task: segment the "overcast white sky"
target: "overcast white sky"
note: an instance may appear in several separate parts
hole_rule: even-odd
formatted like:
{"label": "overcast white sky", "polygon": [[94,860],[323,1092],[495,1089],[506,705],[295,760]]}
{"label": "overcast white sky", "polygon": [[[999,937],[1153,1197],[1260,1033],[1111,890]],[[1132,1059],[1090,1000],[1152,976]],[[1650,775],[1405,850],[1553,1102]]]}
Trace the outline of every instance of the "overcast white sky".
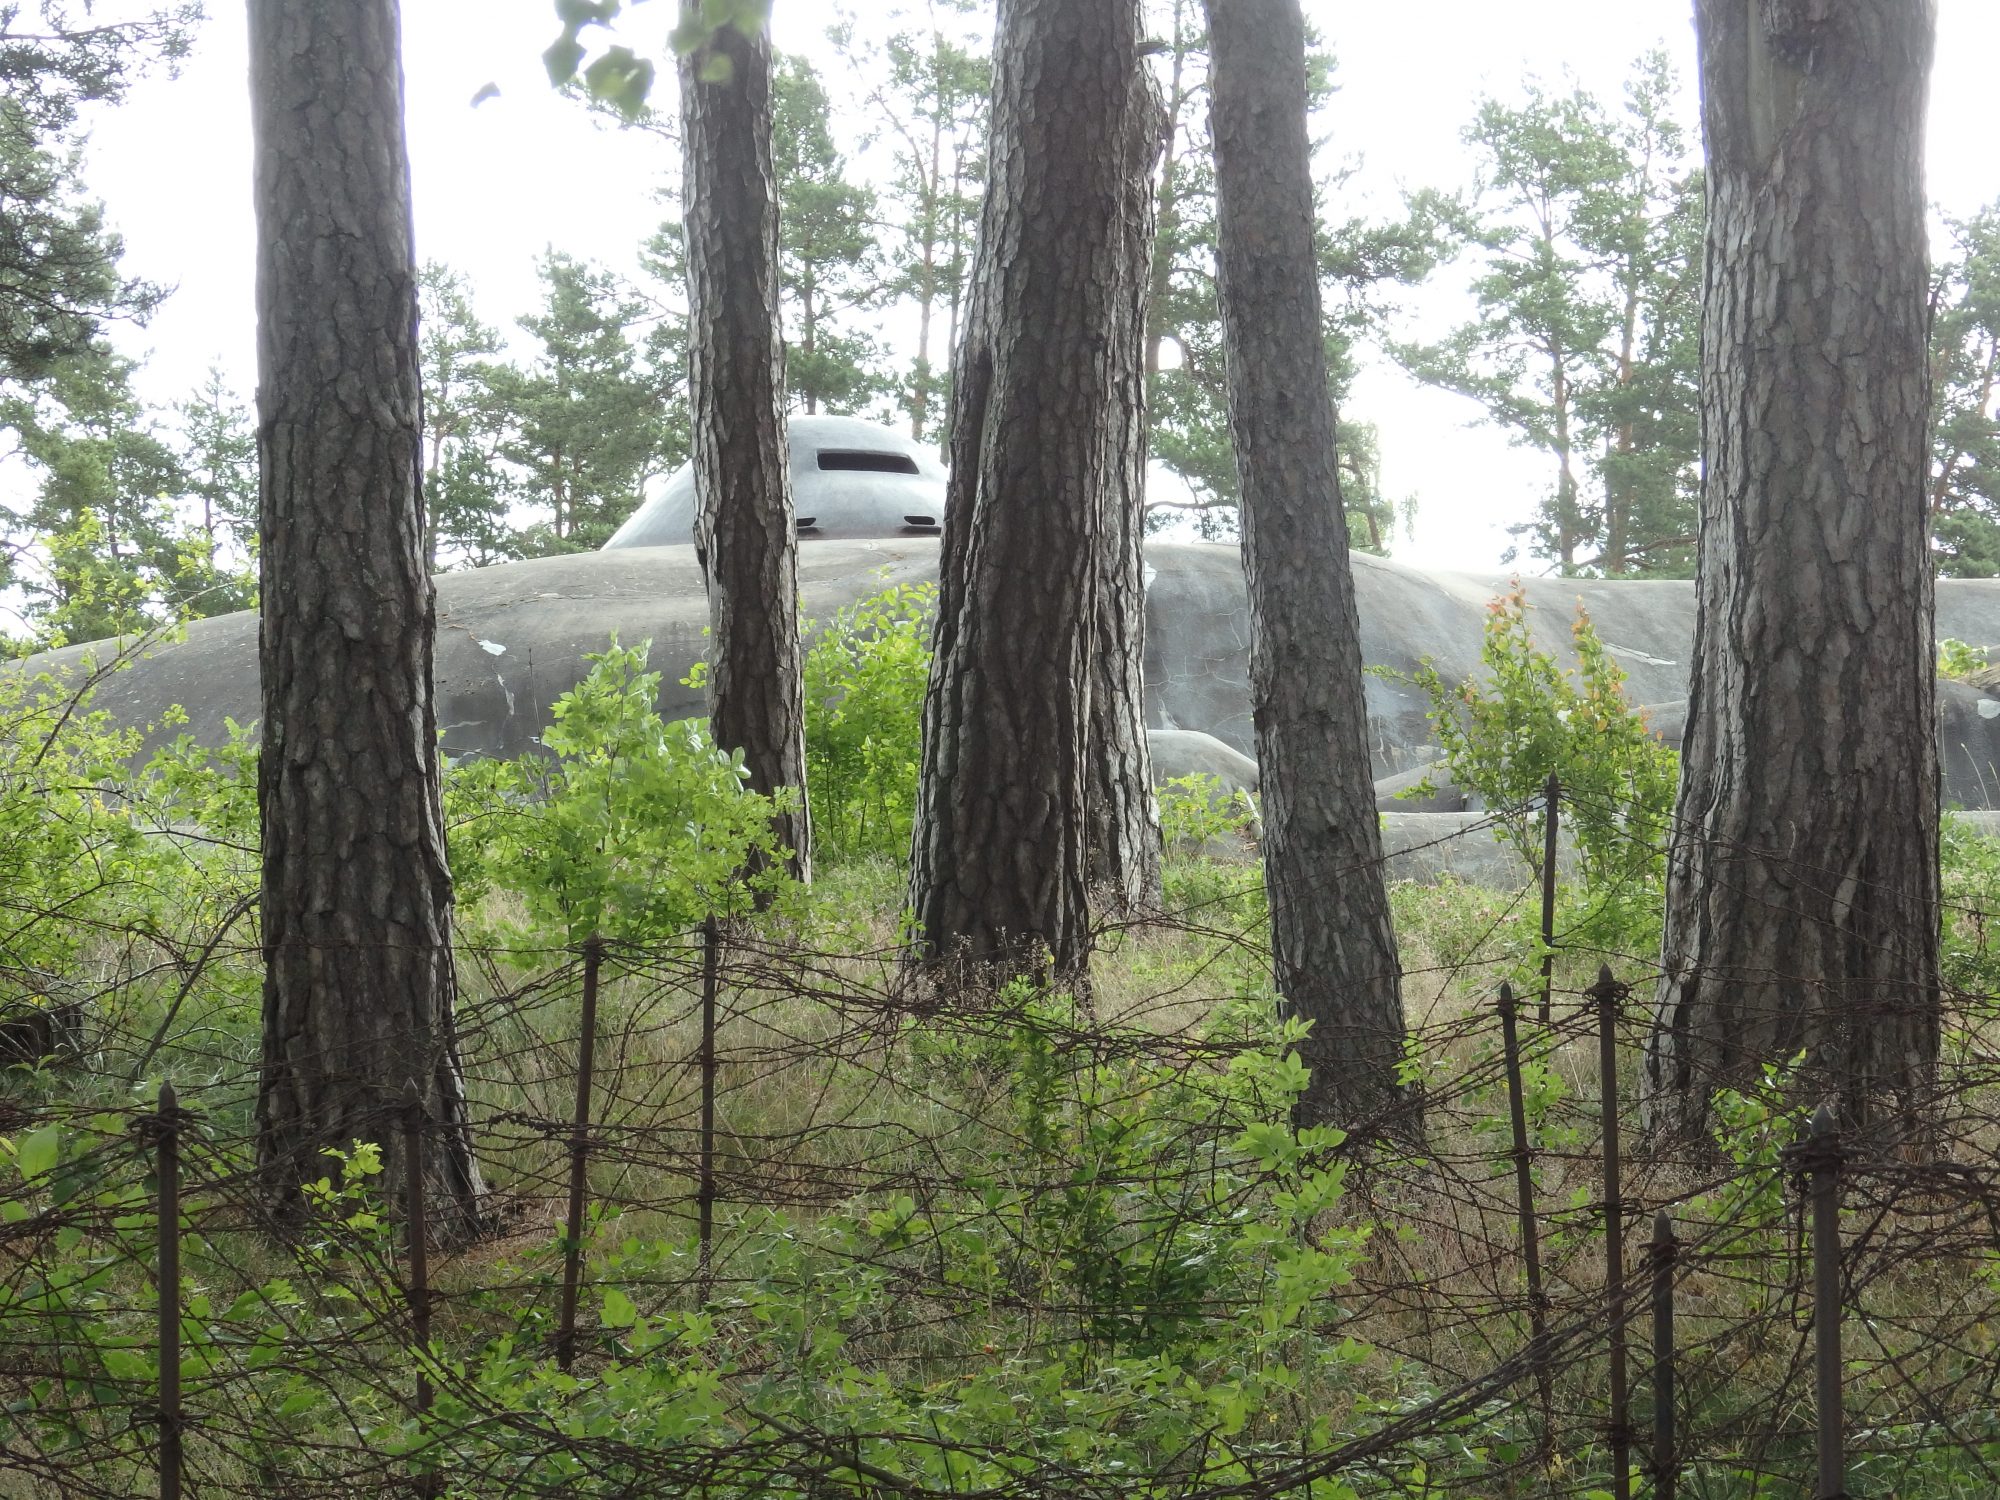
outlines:
{"label": "overcast white sky", "polygon": [[[556,31],[550,0],[404,0],[405,62],[419,253],[467,273],[486,321],[505,325],[539,301],[532,258],[550,246],[625,268],[658,219],[651,192],[673,164],[656,138],[608,132],[549,88],[538,56]],[[125,342],[149,360],[140,388],[156,402],[178,399],[219,363],[242,394],[254,387],[253,234],[243,5],[214,0],[194,56],[178,79],[149,81],[96,124],[87,177],[127,240],[129,269],[179,288],[150,326]],[[1634,57],[1665,45],[1693,90],[1690,0],[1435,0],[1381,6],[1305,0],[1308,13],[1339,57],[1341,91],[1328,122],[1338,149],[1363,160],[1352,190],[1386,210],[1400,188],[1463,186],[1470,174],[1458,133],[1482,94],[1511,95],[1530,71],[1555,81],[1565,72],[1612,99]],[[1420,565],[1494,571],[1508,542],[1503,524],[1527,515],[1543,485],[1543,467],[1489,430],[1468,425],[1477,413],[1463,399],[1417,389],[1390,366],[1364,372],[1351,412],[1380,426],[1387,491],[1419,497],[1416,539],[1397,543],[1397,555]],[[1964,214],[2000,195],[1992,119],[1993,61],[2000,56],[2000,0],[1942,0],[1930,136],[1930,194],[1950,212]],[[801,0],[776,0],[773,31],[783,49],[815,52],[833,9]],[[663,53],[672,0],[653,0],[634,9],[623,34],[635,47]],[[1459,310],[1447,278],[1413,312],[1433,325]],[[490,80],[502,93],[474,110],[468,101]],[[865,16],[887,7],[853,0]]]}

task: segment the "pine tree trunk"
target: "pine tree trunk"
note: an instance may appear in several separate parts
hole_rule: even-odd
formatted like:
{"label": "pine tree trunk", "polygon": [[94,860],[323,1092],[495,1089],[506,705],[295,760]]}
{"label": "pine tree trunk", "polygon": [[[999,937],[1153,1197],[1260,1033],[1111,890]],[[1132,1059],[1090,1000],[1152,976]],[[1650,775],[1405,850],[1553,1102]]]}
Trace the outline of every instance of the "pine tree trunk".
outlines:
{"label": "pine tree trunk", "polygon": [[[691,442],[697,489],[696,542],[708,585],[712,642],[709,688],[713,734],[720,747],[743,752],[752,787],[763,793],[796,788],[797,804],[779,822],[778,839],[793,852],[792,869],[803,880],[810,872],[810,819],[804,798],[805,772],[794,509],[790,486],[778,282],[778,210],[771,156],[770,43],[762,31],[752,39],[725,25],[708,44],[681,60],[690,370]],[[726,81],[701,81],[702,71],[718,56],[731,64]]]}
{"label": "pine tree trunk", "polygon": [[1153,176],[1169,119],[1150,74],[1142,70],[1133,86],[1142,93],[1127,119],[1121,182],[1129,201],[1123,215],[1128,263],[1115,273],[1124,294],[1104,350],[1115,375],[1106,482],[1099,491],[1104,513],[1100,550],[1087,774],[1087,868],[1089,885],[1103,907],[1122,916],[1159,908],[1161,900],[1161,830],[1146,731],[1143,683],[1145,608],[1143,541],[1146,493],[1148,313],[1156,232]]}
{"label": "pine tree trunk", "polygon": [[[444,849],[431,666],[435,607],[425,560],[416,288],[395,0],[321,0],[249,7],[258,245],[260,523],[264,1004],[257,1147],[278,1222],[298,1222],[301,1183],[327,1174],[324,1148],[393,1141],[406,1085],[414,1079],[426,1106],[430,1221],[456,1239],[477,1227],[481,1192],[454,1033],[450,882]],[[389,1202],[402,1197],[400,1153],[384,1151]]]}
{"label": "pine tree trunk", "polygon": [[1305,38],[1298,0],[1207,0],[1212,58],[1211,125],[1217,168],[1219,266],[1231,419],[1241,491],[1241,533],[1252,620],[1251,689],[1263,794],[1265,861],[1277,985],[1291,1007],[1313,1027],[1301,1052],[1313,1075],[1297,1112],[1303,1123],[1413,1131],[1412,1105],[1398,1080],[1404,1042],[1398,954],[1386,894],[1368,744],[1356,604],[1338,478],[1334,424],[1314,248],[1315,219],[1306,118]]}
{"label": "pine tree trunk", "polygon": [[1087,765],[1099,570],[1114,454],[1125,441],[1123,356],[1108,347],[1130,323],[1133,215],[1127,143],[1148,97],[1139,86],[1139,0],[1001,0],[994,70],[990,179],[952,396],[951,475],[942,546],[936,651],[927,699],[910,896],[927,959],[1005,972],[1040,972],[1045,952],[1061,979],[1081,980],[1088,962]]}
{"label": "pine tree trunk", "polygon": [[1933,584],[1926,548],[1927,284],[1922,139],[1933,21],[1928,0],[1851,0],[1830,10],[1817,0],[1703,0],[1697,7],[1708,163],[1702,359],[1704,472],[1698,580],[1699,610],[1684,766],[1671,854],[1663,972],[1644,1080],[1651,1120],[1663,1132],[1699,1130],[1713,1089],[1755,1079],[1761,1064],[1805,1054],[1804,1093],[1838,1095],[1844,1115],[1856,1121],[1915,1106],[1932,1087],[1939,1039],[1938,765],[1934,743]]}

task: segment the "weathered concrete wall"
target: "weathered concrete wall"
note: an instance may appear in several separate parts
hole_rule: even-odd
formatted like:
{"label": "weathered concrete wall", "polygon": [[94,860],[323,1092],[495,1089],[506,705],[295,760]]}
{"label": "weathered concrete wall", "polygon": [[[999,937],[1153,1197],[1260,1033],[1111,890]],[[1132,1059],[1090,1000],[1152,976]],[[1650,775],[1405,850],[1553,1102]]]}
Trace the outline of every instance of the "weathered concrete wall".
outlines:
{"label": "weathered concrete wall", "polygon": [[[438,700],[447,754],[510,756],[530,752],[553,704],[585,671],[584,657],[617,636],[628,644],[651,639],[650,665],[663,674],[661,709],[671,717],[701,712],[700,699],[679,682],[704,652],[706,607],[691,546],[662,545],[526,562],[439,576]],[[1247,616],[1238,554],[1230,545],[1157,543],[1148,548],[1148,714],[1152,728],[1205,734],[1245,756],[1254,750],[1247,684]],[[1653,725],[1677,743],[1683,715],[1694,600],[1690,583],[1529,579],[1524,584],[1538,641],[1567,656],[1573,615],[1580,601],[1626,673],[1633,702],[1652,706]],[[1510,584],[1504,576],[1426,573],[1395,562],[1355,557],[1365,660],[1407,672],[1428,655],[1448,679],[1475,672],[1488,603]],[[218,742],[229,716],[246,723],[258,715],[256,618],[242,614],[193,623],[184,641],[161,645],[103,686],[97,701],[124,722],[155,723],[170,705],[183,705],[197,739]],[[936,541],[914,538],[812,542],[799,550],[804,611],[816,620],[890,585],[934,578]],[[2000,808],[2000,697],[1959,683],[1940,685],[1946,805]],[[1391,778],[1424,766],[1434,756],[1422,694],[1398,682],[1370,678],[1367,693],[1377,776]],[[1939,634],[1979,643],[2000,642],[2000,581],[1946,581],[1938,586]],[[1187,738],[1164,744],[1163,766],[1202,766],[1215,752]],[[29,669],[74,666],[90,646],[30,658]],[[1435,810],[1455,811],[1449,791]]]}

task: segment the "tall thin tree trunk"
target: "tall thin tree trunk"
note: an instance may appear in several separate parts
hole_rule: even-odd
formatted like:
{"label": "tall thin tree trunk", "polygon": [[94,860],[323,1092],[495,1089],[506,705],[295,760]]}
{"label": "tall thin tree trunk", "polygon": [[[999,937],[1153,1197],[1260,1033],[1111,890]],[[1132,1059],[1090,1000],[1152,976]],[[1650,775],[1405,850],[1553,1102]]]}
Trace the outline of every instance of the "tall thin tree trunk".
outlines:
{"label": "tall thin tree trunk", "polygon": [[1314,243],[1315,219],[1306,115],[1305,38],[1298,0],[1206,0],[1212,53],[1211,126],[1217,167],[1218,254],[1231,418],[1241,490],[1241,533],[1252,620],[1251,687],[1263,796],[1265,863],[1277,984],[1294,1011],[1313,1023],[1302,1053],[1313,1075],[1297,1111],[1302,1122],[1412,1130],[1411,1104],[1399,1079],[1405,1037],[1397,948],[1388,907],[1368,745],[1357,613],[1341,497]]}
{"label": "tall thin tree trunk", "polygon": [[1189,107],[1190,95],[1185,82],[1188,48],[1185,32],[1185,3],[1175,3],[1172,13],[1173,36],[1169,45],[1169,71],[1165,101],[1167,118],[1164,160],[1157,189],[1155,239],[1150,268],[1150,288],[1144,373],[1150,378],[1161,373],[1162,347],[1171,330],[1165,324],[1174,268],[1174,253],[1179,241],[1181,214],[1180,164],[1177,152],[1184,113]]}
{"label": "tall thin tree trunk", "polygon": [[[262,749],[259,778],[263,849],[263,1061],[257,1106],[258,1152],[278,1221],[298,1221],[301,1183],[326,1175],[325,1149],[390,1140],[407,1083],[415,1080],[427,1112],[430,1222],[454,1238],[477,1226],[481,1193],[454,1033],[451,886],[445,857],[431,665],[435,598],[425,569],[417,311],[396,0],[318,0],[311,4],[252,3],[249,10],[258,252]],[[400,1198],[400,1156],[383,1153],[390,1201]]]}
{"label": "tall thin tree trunk", "polygon": [[1554,436],[1559,466],[1557,501],[1558,527],[1558,560],[1564,577],[1574,574],[1576,545],[1581,538],[1579,487],[1575,472],[1571,417],[1572,388],[1568,378],[1565,353],[1559,344],[1550,349],[1551,392],[1554,418]]}
{"label": "tall thin tree trunk", "polygon": [[1045,952],[1061,978],[1083,979],[1089,951],[1086,862],[1087,764],[1100,551],[1122,409],[1124,375],[1108,347],[1130,325],[1133,213],[1125,149],[1146,96],[1139,86],[1140,0],[1001,0],[994,70],[990,181],[955,376],[936,651],[927,700],[910,897],[926,957],[1015,973],[1040,970]]}
{"label": "tall thin tree trunk", "polygon": [[1644,1083],[1653,1123],[1663,1131],[1698,1131],[1713,1091],[1804,1053],[1806,1092],[1836,1095],[1853,1121],[1918,1105],[1932,1086],[1939,1039],[1938,765],[1934,741],[1933,595],[1924,504],[1928,440],[1927,285],[1922,138],[1934,19],[1929,1],[1703,0],[1697,6],[1708,170],[1702,366],[1704,459],[1696,639],[1683,774],[1671,853],[1663,970]]}
{"label": "tall thin tree trunk", "polygon": [[1121,174],[1128,205],[1122,215],[1128,263],[1114,274],[1124,294],[1104,347],[1115,380],[1102,501],[1104,513],[1097,595],[1087,775],[1087,870],[1090,887],[1110,910],[1125,915],[1158,907],[1161,899],[1161,830],[1146,731],[1143,683],[1145,610],[1143,543],[1148,436],[1147,377],[1148,322],[1156,232],[1153,176],[1169,120],[1150,74],[1142,70],[1133,83],[1142,95],[1128,117]]}
{"label": "tall thin tree trunk", "polygon": [[934,308],[937,297],[937,252],[939,240],[938,216],[942,199],[942,158],[944,134],[943,106],[941,101],[932,124],[928,173],[923,179],[923,235],[917,289],[919,315],[916,360],[910,398],[912,441],[923,442],[929,415],[933,377],[931,353]]}
{"label": "tall thin tree trunk", "polygon": [[[772,163],[771,51],[766,33],[748,37],[727,24],[704,46],[681,60],[692,450],[697,492],[696,540],[709,591],[712,650],[709,696],[717,745],[743,752],[752,788],[767,794],[789,789],[796,799],[777,829],[798,878],[809,878],[811,837],[806,801],[794,506],[790,487],[778,278],[779,219]],[[715,59],[727,60],[727,78],[704,81]]]}

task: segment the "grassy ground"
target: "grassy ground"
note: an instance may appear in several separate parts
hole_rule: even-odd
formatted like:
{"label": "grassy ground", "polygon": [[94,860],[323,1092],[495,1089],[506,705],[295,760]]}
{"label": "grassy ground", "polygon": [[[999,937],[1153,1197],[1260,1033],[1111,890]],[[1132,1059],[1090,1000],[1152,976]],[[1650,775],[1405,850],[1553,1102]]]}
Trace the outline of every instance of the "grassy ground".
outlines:
{"label": "grassy ground", "polygon": [[[689,1397],[634,1382],[701,1378],[715,1391],[712,1425],[651,1440],[712,1445],[721,1426],[747,1442],[769,1421],[837,1424],[858,1412],[931,1413],[939,1453],[971,1441],[1089,1467],[1114,1449],[1076,1450],[1079,1430],[1118,1435],[1117,1461],[1211,1474],[1217,1444],[1243,1464],[1338,1448],[1413,1413],[1411,1433],[1340,1472],[1362,1494],[1584,1494],[1608,1482],[1597,1057],[1576,1001],[1602,954],[1561,955],[1554,1028],[1528,1024],[1526,1085],[1551,1325],[1564,1340],[1545,1417],[1527,1371],[1480,1389],[1478,1379],[1521,1355],[1527,1323],[1493,998],[1500,980],[1533,981],[1538,921],[1525,895],[1448,885],[1394,889],[1413,1071],[1427,1098],[1423,1152],[1343,1148],[1339,1194],[1267,1244],[1244,1239],[1326,1166],[1247,1169],[1237,1134],[1285,1112],[1243,1060],[1272,1055],[1273,1028],[1255,867],[1187,858],[1168,871],[1169,918],[1106,930],[1086,1011],[1026,994],[994,1008],[915,1006],[894,960],[902,872],[883,862],[824,871],[810,906],[781,929],[745,932],[725,959],[716,1078],[717,1244],[706,1266],[691,1245],[700,1149],[699,953],[685,944],[614,955],[599,1024],[582,1354],[590,1399],[518,1367],[541,1358],[553,1325],[577,1038],[577,970],[469,947],[461,963],[467,1070],[499,1218],[495,1236],[437,1261],[439,1340],[467,1364],[437,1381],[465,1409],[459,1453],[514,1453],[523,1473],[557,1474],[559,1445],[515,1432],[564,1429],[576,1443],[633,1441],[633,1424],[685,1416]],[[397,1242],[367,1221],[366,1194],[330,1206],[320,1240],[287,1252],[229,1222],[247,1137],[257,1029],[251,954],[220,948],[211,982],[185,987],[174,972],[113,990],[84,1066],[18,1080],[20,1106],[131,1107],[164,1071],[202,1111],[207,1140],[195,1170],[206,1235],[189,1245],[189,1281],[217,1307],[284,1277],[299,1300],[219,1319],[225,1344],[198,1447],[212,1493],[310,1491],[309,1476],[342,1473],[347,1494],[401,1482],[395,1447],[415,1432]],[[1696,1448],[1688,1492],[1722,1497],[1796,1493],[1811,1464],[1805,1264],[1783,1150],[1797,1130],[1777,1093],[1744,1103],[1713,1154],[1631,1164],[1625,1188],[1635,1238],[1654,1204],[1670,1205],[1693,1252],[1681,1280],[1683,1424]],[[1852,1495],[1959,1496],[1993,1492],[1998,1241],[1973,1222],[1978,1196],[1903,1174],[1856,1182],[1850,1210]],[[18,1403],[42,1401],[24,1353],[0,1495],[108,1493],[143,1470],[145,1377],[71,1384],[78,1448],[60,1461]],[[110,1211],[72,1240],[56,1226],[16,1243],[0,1334],[21,1349],[50,1338],[50,1266],[105,1262],[74,1338],[145,1336],[150,1258]],[[1953,1028],[1963,1075],[1957,1150],[1987,1150],[1982,1011]],[[1279,1315],[1285,1266],[1297,1247],[1332,1257],[1339,1275],[1295,1316]],[[1978,870],[1956,885],[1955,973],[1984,972]],[[268,1327],[285,1326],[313,1358],[258,1367],[247,1351]],[[1635,1422],[1648,1420],[1644,1328],[1634,1326]],[[1644,988],[1624,1032],[1622,1089],[1630,1100]],[[137,1086],[129,1075],[174,1006],[166,1042]],[[970,1410],[990,1391],[1019,1421]],[[47,1193],[29,1181],[14,1198],[41,1214]],[[243,1455],[286,1438],[262,1474]]]}

